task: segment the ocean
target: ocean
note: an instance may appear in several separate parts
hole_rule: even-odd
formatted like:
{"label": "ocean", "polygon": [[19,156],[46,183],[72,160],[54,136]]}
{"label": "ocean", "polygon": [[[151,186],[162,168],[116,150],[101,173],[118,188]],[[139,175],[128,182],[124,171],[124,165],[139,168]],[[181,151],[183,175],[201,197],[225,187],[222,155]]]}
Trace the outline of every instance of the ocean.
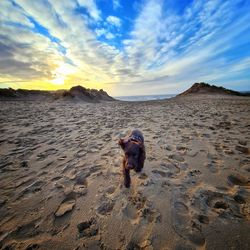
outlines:
{"label": "ocean", "polygon": [[177,95],[175,94],[168,94],[164,95],[145,95],[129,96],[115,96],[114,98],[118,100],[127,101],[142,101],[157,100],[168,99],[172,97],[174,97]]}

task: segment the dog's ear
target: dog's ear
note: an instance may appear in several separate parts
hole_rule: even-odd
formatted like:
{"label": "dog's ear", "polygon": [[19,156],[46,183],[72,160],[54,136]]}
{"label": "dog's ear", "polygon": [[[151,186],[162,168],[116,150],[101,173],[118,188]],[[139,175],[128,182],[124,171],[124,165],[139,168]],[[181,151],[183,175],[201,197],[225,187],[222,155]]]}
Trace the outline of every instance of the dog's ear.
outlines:
{"label": "dog's ear", "polygon": [[144,145],[142,145],[144,144],[140,145],[140,153],[138,161],[138,166],[140,170],[143,168],[145,159],[146,159],[146,153]]}
{"label": "dog's ear", "polygon": [[118,142],[118,143],[121,147],[123,150],[125,147],[125,143],[124,139],[120,138]]}
{"label": "dog's ear", "polygon": [[143,168],[145,159],[146,159],[146,154],[144,145],[140,145],[140,153],[138,161],[138,167],[140,172],[142,168]]}

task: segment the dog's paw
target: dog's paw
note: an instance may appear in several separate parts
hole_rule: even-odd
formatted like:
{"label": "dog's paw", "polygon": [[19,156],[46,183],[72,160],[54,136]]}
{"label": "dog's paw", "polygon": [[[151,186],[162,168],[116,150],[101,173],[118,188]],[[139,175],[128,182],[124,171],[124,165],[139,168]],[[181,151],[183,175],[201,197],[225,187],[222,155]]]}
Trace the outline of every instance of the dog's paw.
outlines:
{"label": "dog's paw", "polygon": [[127,188],[130,188],[130,183],[124,182],[124,186]]}
{"label": "dog's paw", "polygon": [[137,173],[142,171],[142,168],[135,168],[135,172],[137,172]]}

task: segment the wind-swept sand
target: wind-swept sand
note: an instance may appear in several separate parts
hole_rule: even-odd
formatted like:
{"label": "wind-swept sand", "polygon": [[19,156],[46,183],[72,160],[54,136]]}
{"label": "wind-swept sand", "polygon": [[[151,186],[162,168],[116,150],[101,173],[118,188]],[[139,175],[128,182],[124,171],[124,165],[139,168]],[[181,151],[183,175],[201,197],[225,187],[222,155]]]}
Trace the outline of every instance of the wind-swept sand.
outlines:
{"label": "wind-swept sand", "polygon": [[[0,249],[7,249],[157,249],[250,249],[250,177],[250,97],[213,97],[203,96],[182,97],[164,101],[135,103],[117,102],[92,104],[63,102],[1,102],[0,124]],[[143,172],[139,174],[132,173],[132,185],[130,189],[123,188],[120,166],[122,152],[117,144],[118,138],[124,136],[133,128],[138,128],[144,133],[147,156]]]}

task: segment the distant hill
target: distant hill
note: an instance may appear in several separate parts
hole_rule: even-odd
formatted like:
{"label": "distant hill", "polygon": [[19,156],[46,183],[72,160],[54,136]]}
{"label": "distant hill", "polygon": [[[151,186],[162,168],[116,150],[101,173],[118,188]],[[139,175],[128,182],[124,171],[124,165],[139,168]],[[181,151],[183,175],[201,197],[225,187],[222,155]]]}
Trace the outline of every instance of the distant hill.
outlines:
{"label": "distant hill", "polygon": [[75,86],[70,89],[70,90],[62,92],[60,97],[60,95],[59,94],[59,99],[61,96],[65,98],[66,97],[69,99],[81,100],[83,101],[90,102],[109,101],[114,101],[115,99],[108,95],[105,91],[101,89],[102,90],[91,89],[87,89],[81,86]]}
{"label": "distant hill", "polygon": [[213,94],[230,95],[243,96],[247,96],[250,94],[246,93],[243,93],[227,89],[223,87],[218,87],[214,85],[211,85],[207,83],[202,82],[200,83],[194,83],[189,89],[178,95],[179,96],[184,96],[192,94]]}
{"label": "distant hill", "polygon": [[19,89],[15,90],[11,88],[5,89],[0,89],[0,100],[70,100],[90,102],[111,101],[115,101],[115,99],[108,95],[105,91],[101,90],[91,89],[87,89],[81,86],[75,86],[68,90],[45,91],[41,90],[31,90]]}

